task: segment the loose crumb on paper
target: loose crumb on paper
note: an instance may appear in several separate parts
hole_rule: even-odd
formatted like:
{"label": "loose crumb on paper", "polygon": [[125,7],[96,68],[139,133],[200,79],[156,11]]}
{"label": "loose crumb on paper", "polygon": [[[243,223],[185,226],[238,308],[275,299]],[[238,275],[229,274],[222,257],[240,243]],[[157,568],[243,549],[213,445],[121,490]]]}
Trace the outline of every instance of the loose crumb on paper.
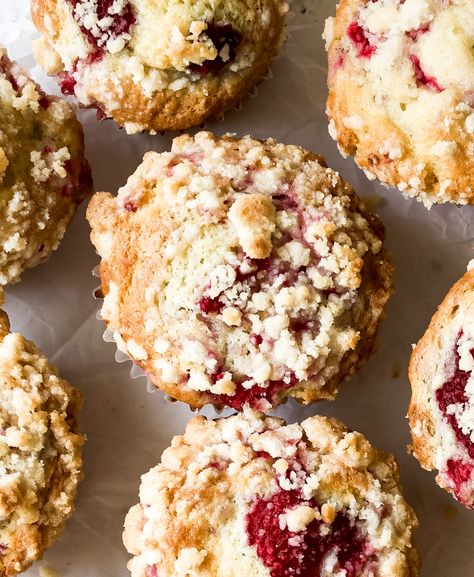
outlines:
{"label": "loose crumb on paper", "polygon": [[60,577],[59,573],[55,570],[49,567],[45,566],[39,568],[39,577]]}

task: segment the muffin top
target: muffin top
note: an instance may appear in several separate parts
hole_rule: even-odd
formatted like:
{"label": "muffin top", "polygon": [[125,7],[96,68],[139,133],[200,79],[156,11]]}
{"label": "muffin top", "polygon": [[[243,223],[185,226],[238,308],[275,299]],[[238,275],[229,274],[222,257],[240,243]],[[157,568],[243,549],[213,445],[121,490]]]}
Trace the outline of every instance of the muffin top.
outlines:
{"label": "muffin top", "polygon": [[472,48],[474,41],[474,6],[470,0],[443,1],[439,0],[378,0],[370,2],[362,0],[341,0],[335,18],[327,21],[325,35],[329,56],[329,96],[327,105],[331,135],[336,139],[343,154],[354,154],[356,162],[372,178],[378,177],[383,183],[396,186],[408,196],[416,197],[427,205],[449,201],[461,204],[472,204],[474,200],[473,170],[474,166],[474,55]]}
{"label": "muffin top", "polygon": [[81,478],[83,436],[79,431],[75,416],[82,404],[82,394],[60,378],[57,371],[31,342],[16,333],[10,333],[6,314],[1,310],[0,315],[0,562],[0,574],[9,577],[27,569],[61,533],[66,519],[70,516],[78,483]]}
{"label": "muffin top", "polygon": [[424,468],[438,470],[438,483],[453,494],[457,500],[470,508],[474,508],[474,268],[470,269],[451,289],[434,316],[426,332],[413,351],[410,363],[409,374],[413,392],[409,413],[413,440],[412,451]]}
{"label": "muffin top", "polygon": [[125,521],[124,544],[134,557],[128,565],[133,577],[181,577],[185,575],[204,577],[241,577],[246,574],[258,577],[370,577],[414,577],[418,574],[416,553],[411,543],[412,533],[417,524],[416,517],[400,493],[397,466],[393,457],[374,449],[361,434],[348,431],[341,422],[317,415],[297,424],[286,425],[281,419],[263,417],[251,410],[237,416],[211,421],[199,416],[189,422],[184,436],[175,437],[162,456],[161,463],[141,478],[140,503],[130,510]]}
{"label": "muffin top", "polygon": [[85,160],[82,128],[75,116],[73,107],[62,99],[46,95],[17,64],[9,60],[5,48],[0,48],[0,285],[17,281],[23,270],[46,260],[52,251],[56,249],[77,206],[91,191],[92,184],[89,166]]}
{"label": "muffin top", "polygon": [[383,229],[377,218],[367,212],[351,188],[317,156],[301,148],[246,137],[239,140],[227,135],[220,139],[207,132],[195,135],[175,138],[171,153],[150,153],[116,198],[106,192],[94,195],[87,213],[92,229],[92,240],[102,258],[100,272],[104,297],[102,316],[114,333],[118,346],[144,367],[153,382],[174,397],[198,407],[208,402],[242,408],[244,403],[264,411],[290,394],[306,402],[334,396],[338,383],[364,361],[372,349],[373,336],[389,293],[392,269],[382,248]]}
{"label": "muffin top", "polygon": [[97,105],[101,116],[111,116],[130,133],[146,130],[182,129],[199,124],[237,103],[268,70],[269,65],[283,41],[284,16],[289,7],[283,0],[251,0],[176,2],[149,0],[93,0],[32,0],[33,19],[43,36],[35,50],[35,56],[48,72],[59,76],[63,92],[74,94],[82,105]]}

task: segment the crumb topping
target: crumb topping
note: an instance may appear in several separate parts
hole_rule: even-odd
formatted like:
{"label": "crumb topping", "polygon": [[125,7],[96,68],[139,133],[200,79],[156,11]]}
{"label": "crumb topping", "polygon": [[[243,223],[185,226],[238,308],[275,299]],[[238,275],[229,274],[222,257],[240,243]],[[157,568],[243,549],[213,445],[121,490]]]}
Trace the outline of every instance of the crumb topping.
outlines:
{"label": "crumb topping", "polygon": [[155,573],[163,577],[177,577],[188,573],[203,576],[219,575],[232,562],[237,571],[265,577],[302,576],[323,577],[340,572],[351,577],[376,573],[382,577],[402,576],[414,569],[415,554],[411,549],[411,534],[416,525],[414,514],[400,495],[395,462],[392,458],[372,448],[362,435],[349,432],[336,420],[315,416],[298,425],[286,425],[277,418],[265,418],[250,410],[240,415],[212,422],[198,416],[190,422],[183,437],[175,437],[170,448],[164,452],[160,464],[142,477],[139,504],[130,510],[125,523],[124,542],[134,557],[128,565],[133,577],[141,577]]}
{"label": "crumb topping", "polygon": [[129,0],[66,0],[72,11],[73,16],[86,36],[89,42],[99,50],[104,49],[113,54],[121,51],[126,45],[131,38],[130,30],[135,22],[135,17]]}
{"label": "crumb topping", "polygon": [[[213,395],[215,400],[239,408],[248,403],[263,410],[280,401],[284,392],[305,385],[324,392],[325,383],[338,373],[343,356],[356,347],[361,335],[356,319],[363,304],[360,292],[366,260],[381,258],[381,240],[351,189],[313,155],[297,147],[281,145],[272,140],[261,142],[251,139],[216,138],[205,132],[193,138],[185,136],[175,139],[171,153],[150,153],[119,194],[112,210],[115,216],[107,224],[90,216],[93,241],[103,259],[102,268],[109,278],[101,316],[122,338],[130,355],[137,360],[147,359],[146,365],[163,381]],[[120,258],[132,230],[139,247],[130,269],[132,275],[121,279],[114,274],[114,259]],[[127,315],[124,294],[131,290],[132,300],[138,296],[133,277],[145,280],[139,325],[127,326]],[[147,354],[135,355],[130,339],[139,343]],[[155,247],[151,262],[148,257],[150,237]],[[166,234],[158,232],[165,225]]]}

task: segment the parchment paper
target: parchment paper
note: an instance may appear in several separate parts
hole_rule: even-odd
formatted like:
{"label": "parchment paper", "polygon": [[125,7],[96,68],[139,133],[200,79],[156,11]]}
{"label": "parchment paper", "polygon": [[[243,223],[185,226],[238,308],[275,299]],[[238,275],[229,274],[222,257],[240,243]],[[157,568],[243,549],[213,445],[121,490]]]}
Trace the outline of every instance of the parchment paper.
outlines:
{"label": "parchment paper", "polygon": [[[368,436],[372,443],[395,454],[400,462],[405,494],[420,518],[418,541],[423,558],[423,577],[472,577],[474,573],[473,543],[474,533],[474,512],[468,512],[434,484],[434,474],[422,471],[417,462],[405,452],[410,437],[405,416],[410,392],[406,371],[411,345],[423,334],[430,317],[450,286],[461,276],[474,253],[474,208],[445,206],[426,209],[417,202],[404,199],[400,193],[369,182],[350,159],[344,160],[328,135],[324,111],[326,92],[326,61],[321,35],[325,18],[334,13],[335,0],[293,0],[294,17],[289,26],[291,34],[282,57],[273,65],[274,77],[260,85],[257,98],[246,99],[242,110],[227,113],[224,122],[209,123],[208,128],[218,133],[232,132],[263,137],[273,136],[284,142],[302,145],[320,153],[353,184],[360,195],[380,198],[377,211],[386,223],[389,247],[397,267],[396,293],[391,300],[379,339],[380,347],[366,366],[348,383],[343,385],[337,400],[303,408],[291,402],[276,412],[293,422],[319,412],[335,416]],[[145,379],[130,379],[131,362],[119,364],[114,360],[115,346],[102,341],[103,323],[95,318],[99,303],[93,299],[92,292],[99,282],[90,274],[98,259],[89,241],[83,205],[58,251],[47,263],[25,274],[21,283],[7,289],[7,306],[13,328],[35,341],[73,384],[85,391],[85,406],[80,420],[89,440],[85,452],[85,479],[80,487],[76,510],[64,534],[40,562],[27,572],[28,577],[37,576],[39,567],[46,565],[57,570],[61,577],[127,577],[127,555],[121,543],[122,522],[128,508],[136,502],[140,476],[156,463],[173,435],[181,433],[192,413],[183,403],[169,404],[161,392],[147,393]],[[88,157],[92,165],[97,190],[116,191],[140,163],[144,151],[168,149],[172,136],[127,135],[110,121],[98,124],[92,111],[79,112],[85,128]],[[34,65],[30,45],[35,33],[29,17],[28,0],[0,0],[0,40],[49,92],[57,92],[56,84]]]}

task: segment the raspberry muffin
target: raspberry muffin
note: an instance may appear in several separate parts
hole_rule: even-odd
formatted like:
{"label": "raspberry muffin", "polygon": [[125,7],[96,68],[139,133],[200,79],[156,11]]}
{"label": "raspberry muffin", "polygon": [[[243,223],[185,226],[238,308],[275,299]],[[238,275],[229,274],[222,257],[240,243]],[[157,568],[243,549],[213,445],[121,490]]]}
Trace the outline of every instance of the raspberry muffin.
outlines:
{"label": "raspberry muffin", "polygon": [[204,132],[175,139],[171,152],[146,154],[144,161],[115,198],[109,193],[96,193],[87,209],[94,243],[101,257],[100,274],[104,298],[102,317],[114,334],[120,349],[128,353],[146,371],[153,382],[168,394],[197,408],[209,402],[241,409],[245,403],[264,412],[290,395],[306,403],[335,396],[339,382],[365,362],[373,347],[376,330],[391,289],[392,268],[382,247],[383,227],[376,217],[368,213],[352,189],[317,156],[301,148],[247,137],[239,140],[230,136],[219,138]]}
{"label": "raspberry muffin", "polygon": [[414,349],[409,366],[409,376],[412,386],[412,397],[409,414],[413,443],[411,448],[414,455],[426,470],[438,469],[437,483],[449,492],[462,504],[474,509],[474,271],[472,267],[451,289],[434,316],[426,332]]}
{"label": "raspberry muffin", "polygon": [[447,2],[440,0],[341,0],[335,16],[327,21],[325,31],[329,60],[327,112],[330,120],[330,132],[344,155],[354,155],[356,163],[364,170],[369,178],[379,178],[384,184],[396,186],[406,195],[423,201],[428,207],[434,203],[454,202],[460,204],[474,204],[474,61],[472,50],[474,30],[470,24],[474,16],[474,4],[469,0]]}
{"label": "raspberry muffin", "polygon": [[81,478],[83,436],[79,431],[75,416],[82,404],[81,394],[60,377],[55,369],[33,344],[18,334],[9,332],[8,320],[5,313],[0,311],[0,570],[0,575],[9,577],[27,569],[62,533],[66,519],[71,515],[78,482]]}
{"label": "raspberry muffin", "polygon": [[128,566],[133,577],[181,577],[188,574],[197,577],[240,577],[247,574],[256,577],[343,577],[414,577],[418,575],[417,553],[412,544],[412,534],[417,525],[416,516],[401,495],[398,470],[394,457],[373,448],[360,433],[350,432],[337,420],[318,416],[312,417],[299,424],[286,425],[281,419],[263,417],[251,410],[239,415],[214,421],[198,416],[189,422],[184,436],[175,437],[170,448],[166,449],[159,464],[142,477],[139,504],[131,508],[125,520],[124,544],[133,557]]}
{"label": "raspberry muffin", "polygon": [[45,95],[18,65],[8,59],[5,49],[0,47],[0,285],[18,281],[23,270],[45,261],[57,247],[78,205],[91,191],[92,185],[89,166],[85,160],[82,128],[76,118],[72,106],[59,98]]}
{"label": "raspberry muffin", "polygon": [[57,76],[64,94],[73,94],[82,106],[97,106],[99,118],[111,117],[128,132],[178,130],[201,124],[239,103],[267,72],[284,39],[284,17],[288,7],[283,0],[251,0],[176,2],[160,0],[32,0],[33,20],[43,36],[35,48],[36,59],[51,74]]}

